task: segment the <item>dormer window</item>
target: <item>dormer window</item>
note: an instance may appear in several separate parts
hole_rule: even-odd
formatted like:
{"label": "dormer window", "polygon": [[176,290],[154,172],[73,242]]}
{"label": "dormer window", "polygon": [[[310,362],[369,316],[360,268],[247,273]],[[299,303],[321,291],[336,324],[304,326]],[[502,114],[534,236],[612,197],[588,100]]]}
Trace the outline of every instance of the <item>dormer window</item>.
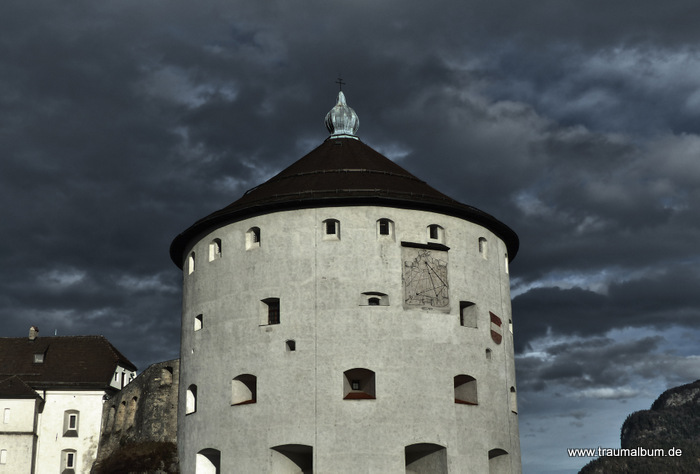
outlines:
{"label": "dormer window", "polygon": [[33,362],[39,364],[44,363],[44,353],[36,353],[35,352]]}

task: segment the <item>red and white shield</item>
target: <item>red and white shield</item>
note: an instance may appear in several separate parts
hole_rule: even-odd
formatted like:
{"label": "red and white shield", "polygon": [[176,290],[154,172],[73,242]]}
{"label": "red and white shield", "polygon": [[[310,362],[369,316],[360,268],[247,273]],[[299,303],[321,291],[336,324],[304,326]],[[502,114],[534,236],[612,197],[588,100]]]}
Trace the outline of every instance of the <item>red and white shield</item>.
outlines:
{"label": "red and white shield", "polygon": [[502,331],[502,322],[500,318],[493,313],[489,311],[491,322],[491,336],[493,340],[496,344],[500,344],[503,338]]}

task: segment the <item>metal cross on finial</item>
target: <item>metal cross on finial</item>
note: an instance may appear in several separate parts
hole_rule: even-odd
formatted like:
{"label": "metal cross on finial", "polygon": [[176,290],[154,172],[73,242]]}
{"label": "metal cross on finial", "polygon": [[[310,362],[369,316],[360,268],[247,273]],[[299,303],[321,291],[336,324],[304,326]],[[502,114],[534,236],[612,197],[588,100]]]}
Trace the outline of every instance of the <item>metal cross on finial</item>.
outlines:
{"label": "metal cross on finial", "polygon": [[343,79],[339,77],[336,82],[338,85],[339,83],[339,90],[342,91],[342,85],[343,85],[347,84],[341,80]]}

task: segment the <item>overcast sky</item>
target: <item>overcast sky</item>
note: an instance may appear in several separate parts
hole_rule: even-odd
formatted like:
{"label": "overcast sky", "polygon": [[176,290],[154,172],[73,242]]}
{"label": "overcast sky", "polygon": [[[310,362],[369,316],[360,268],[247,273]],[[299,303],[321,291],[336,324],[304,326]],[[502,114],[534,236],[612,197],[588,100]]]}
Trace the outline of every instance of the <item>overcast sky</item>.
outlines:
{"label": "overcast sky", "polygon": [[590,0],[340,1],[134,0],[107,1],[1,0],[0,15],[0,336],[26,336],[30,324],[40,326],[40,336],[102,334],[142,369],[155,362],[178,357],[182,275],[167,255],[171,239],[198,219],[230,203],[321,143],[328,136],[322,121],[335,102],[340,73],[349,105],[360,115],[360,139],[444,193],[493,215],[517,231],[522,243],[511,270],[524,473],[574,473],[590,459],[568,459],[566,447],[619,447],[619,427],[630,411],[647,408],[664,389],[700,378],[700,50],[700,4],[695,0]]}

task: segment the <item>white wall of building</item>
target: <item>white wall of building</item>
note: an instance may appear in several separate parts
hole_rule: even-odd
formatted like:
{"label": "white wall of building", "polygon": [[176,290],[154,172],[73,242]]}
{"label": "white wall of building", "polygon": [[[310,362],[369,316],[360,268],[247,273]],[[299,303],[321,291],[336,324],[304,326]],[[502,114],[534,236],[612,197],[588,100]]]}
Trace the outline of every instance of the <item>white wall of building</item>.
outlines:
{"label": "white wall of building", "polygon": [[0,399],[0,473],[15,474],[31,473],[32,450],[34,438],[34,424],[37,399]]}
{"label": "white wall of building", "polygon": [[[70,449],[75,452],[75,474],[89,473],[96,456],[100,433],[103,398],[106,391],[53,391],[40,392],[46,401],[43,411],[39,416],[37,456],[37,473],[46,473],[61,472],[62,465],[65,461],[61,454]],[[77,437],[70,433],[66,434],[65,418],[67,411],[78,411],[78,422]]]}

